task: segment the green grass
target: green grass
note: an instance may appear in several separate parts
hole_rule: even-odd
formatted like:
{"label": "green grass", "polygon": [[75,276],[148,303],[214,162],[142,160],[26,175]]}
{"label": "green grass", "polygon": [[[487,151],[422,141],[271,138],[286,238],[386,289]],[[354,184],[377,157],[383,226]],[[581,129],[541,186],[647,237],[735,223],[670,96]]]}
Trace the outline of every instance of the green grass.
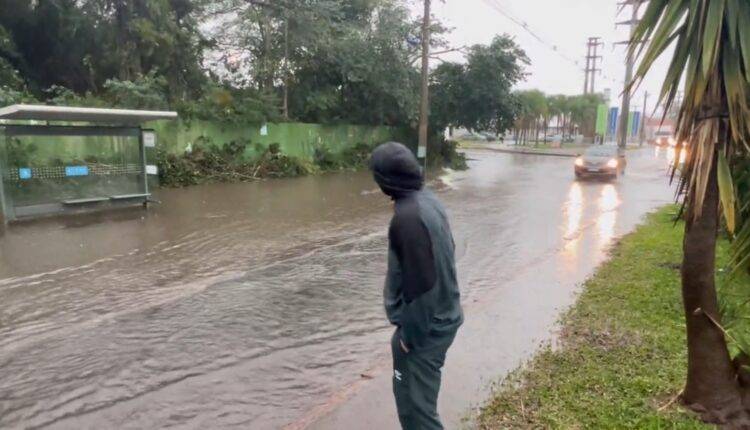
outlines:
{"label": "green grass", "polygon": [[[686,369],[684,322],[680,293],[679,270],[681,260],[682,224],[674,226],[675,208],[671,206],[648,216],[646,222],[633,233],[625,237],[612,251],[612,256],[585,285],[576,305],[562,317],[562,329],[558,346],[540,351],[525,367],[515,372],[502,383],[493,397],[482,409],[478,418],[478,426],[483,429],[524,428],[604,429],[609,428],[692,429],[712,428],[699,422],[675,400],[683,385]],[[734,320],[733,331],[746,332],[750,327],[741,316],[750,314],[746,305],[739,305],[750,296],[748,277],[731,281],[721,270],[717,276],[723,303]],[[719,251],[719,267],[727,261],[727,243],[722,241]]]}

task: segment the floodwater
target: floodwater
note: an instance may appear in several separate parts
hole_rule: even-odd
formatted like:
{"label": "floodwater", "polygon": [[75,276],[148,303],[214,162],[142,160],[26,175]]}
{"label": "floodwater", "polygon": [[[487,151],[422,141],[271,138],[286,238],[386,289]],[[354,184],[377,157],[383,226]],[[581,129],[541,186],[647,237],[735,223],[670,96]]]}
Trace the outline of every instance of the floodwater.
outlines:
{"label": "floodwater", "polygon": [[[379,193],[366,172],[349,172],[321,176],[243,184],[220,184],[173,190],[160,190],[155,197],[163,203],[150,209],[14,225],[0,235],[0,428],[277,428],[304,421],[316,409],[336,398],[338,392],[361,379],[361,373],[383,358],[390,332],[381,308],[389,201]],[[600,262],[614,238],[631,228],[645,212],[671,199],[664,156],[647,150],[631,152],[627,175],[617,182],[574,182],[571,159],[471,151],[470,171],[447,173],[431,182],[449,210],[454,230],[462,291],[468,314],[482,312],[471,305],[498,292],[514,275],[553,254],[562,256],[562,271],[580,272]],[[525,301],[551,301],[529,288]]]}

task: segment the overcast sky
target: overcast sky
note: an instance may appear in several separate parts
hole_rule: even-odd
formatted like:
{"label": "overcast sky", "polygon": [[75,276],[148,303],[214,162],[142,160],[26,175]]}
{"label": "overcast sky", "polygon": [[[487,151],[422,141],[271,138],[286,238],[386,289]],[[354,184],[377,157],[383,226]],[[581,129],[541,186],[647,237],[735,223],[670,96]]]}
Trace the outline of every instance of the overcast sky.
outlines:
{"label": "overcast sky", "polygon": [[[551,94],[581,94],[583,89],[586,44],[588,37],[600,36],[605,45],[600,48],[602,74],[596,77],[596,90],[612,89],[613,105],[619,105],[618,97],[622,90],[625,68],[625,47],[613,43],[628,40],[628,29],[624,26],[616,27],[614,23],[629,19],[630,12],[628,8],[618,17],[618,7],[615,0],[433,0],[433,15],[454,29],[449,39],[453,45],[459,46],[490,42],[496,34],[508,33],[513,36],[531,59],[527,81],[520,84],[519,88],[535,88]],[[642,109],[644,89],[653,94],[658,93],[668,62],[662,59],[633,100],[634,108]],[[497,8],[501,9],[526,25],[545,42],[539,41],[521,26],[499,12]],[[462,61],[462,55],[457,52],[443,56],[445,60]],[[421,15],[420,0],[411,0],[415,11]],[[650,96],[649,110],[653,109],[655,96]],[[557,46],[556,53],[549,45]]]}

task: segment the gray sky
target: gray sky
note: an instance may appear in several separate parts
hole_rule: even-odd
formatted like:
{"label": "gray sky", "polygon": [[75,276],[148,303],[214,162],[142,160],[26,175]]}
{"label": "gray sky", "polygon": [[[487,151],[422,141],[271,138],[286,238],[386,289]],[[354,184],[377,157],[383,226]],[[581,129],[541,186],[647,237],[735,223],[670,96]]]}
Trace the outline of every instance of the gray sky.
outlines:
{"label": "gray sky", "polygon": [[[625,49],[623,45],[614,46],[614,42],[628,40],[628,29],[624,26],[616,27],[614,22],[629,19],[630,12],[628,8],[618,17],[616,0],[444,0],[433,0],[433,14],[454,30],[448,38],[454,46],[488,43],[496,34],[508,33],[513,36],[531,59],[527,81],[520,84],[519,88],[535,88],[551,94],[581,94],[583,89],[586,43],[588,37],[600,36],[605,44],[600,49],[602,74],[596,77],[596,90],[612,89],[613,99],[612,104],[619,104],[618,97],[622,90],[625,68]],[[634,108],[642,109],[644,89],[653,94],[658,93],[668,62],[662,59],[633,99]],[[518,21],[526,23],[545,43],[539,41],[522,27],[500,13],[496,8],[500,8]],[[460,52],[442,56],[446,60],[463,61]],[[421,14],[419,0],[412,0],[415,13]],[[651,95],[649,103],[652,110],[655,96]],[[553,51],[549,45],[557,45],[558,52]]]}

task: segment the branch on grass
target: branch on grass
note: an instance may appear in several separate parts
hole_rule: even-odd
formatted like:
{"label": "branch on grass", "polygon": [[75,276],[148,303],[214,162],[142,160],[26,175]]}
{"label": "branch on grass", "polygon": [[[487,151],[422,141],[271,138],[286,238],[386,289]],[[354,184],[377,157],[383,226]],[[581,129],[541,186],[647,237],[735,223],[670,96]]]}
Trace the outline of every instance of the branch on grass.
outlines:
{"label": "branch on grass", "polygon": [[658,412],[662,412],[668,408],[673,404],[683,395],[684,391],[685,390],[681,390],[678,394],[672,397],[668,402],[657,409]]}

